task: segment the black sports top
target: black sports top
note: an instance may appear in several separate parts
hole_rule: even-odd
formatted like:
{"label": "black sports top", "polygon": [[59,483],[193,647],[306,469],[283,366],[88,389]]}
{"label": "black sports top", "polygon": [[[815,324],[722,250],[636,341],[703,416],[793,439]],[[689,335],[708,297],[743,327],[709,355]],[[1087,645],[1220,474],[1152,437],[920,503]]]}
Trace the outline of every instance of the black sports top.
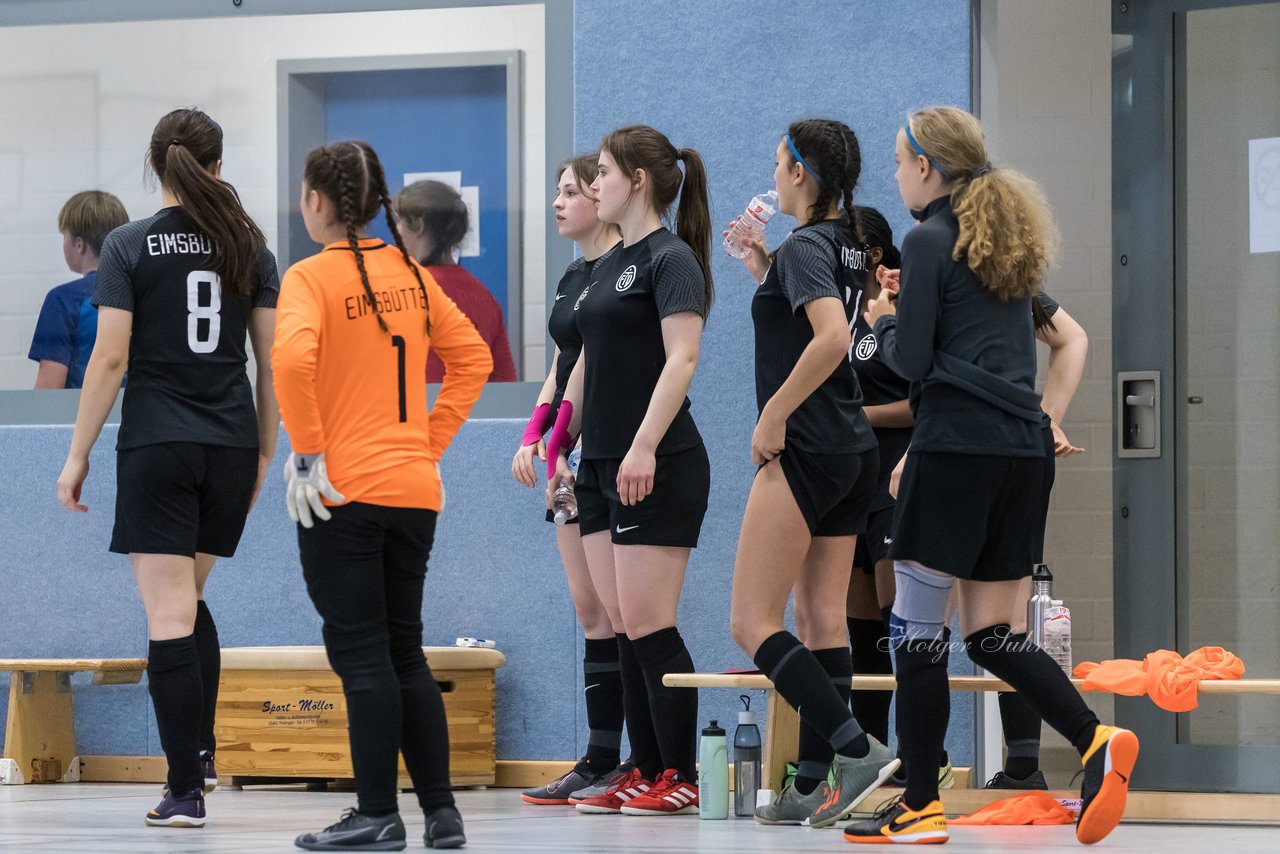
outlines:
{"label": "black sports top", "polygon": [[[866,255],[844,218],[828,220],[796,229],[779,247],[763,283],[756,289],[751,308],[755,334],[755,374],[758,411],[762,410],[792,372],[805,349],[813,338],[813,329],[805,311],[806,304],[820,298],[835,297],[843,303],[846,321],[852,326],[866,269]],[[862,409],[863,399],[858,380],[847,357],[787,419],[787,443],[811,453],[856,453],[876,447],[876,439]]]}
{"label": "black sports top", "polygon": [[104,243],[92,301],[96,305],[133,312],[128,371],[117,447],[122,450],[163,442],[189,442],[240,448],[258,448],[257,422],[251,386],[246,373],[246,337],[249,314],[253,308],[275,308],[280,282],[274,256],[264,247],[256,260],[251,297],[239,298],[207,269],[211,243],[182,207],[170,207],[146,219],[128,223],[112,231]]}
{"label": "black sports top", "polygon": [[568,379],[577,361],[582,348],[582,340],[577,323],[577,314],[584,294],[592,284],[592,271],[601,258],[591,261],[579,256],[566,270],[558,284],[548,322],[548,331],[559,350],[559,354],[555,368],[555,391],[552,404],[554,410],[563,398]]}
{"label": "black sports top", "polygon": [[897,315],[881,316],[874,329],[886,363],[905,379],[920,383],[911,450],[1021,457],[1043,457],[1040,398],[1035,389],[1036,358],[1030,298],[1003,300],[981,282],[965,261],[951,258],[959,230],[948,196],[943,196],[928,204],[918,225],[906,235],[902,249],[901,294],[897,302]]}
{"label": "black sports top", "polygon": [[[592,277],[594,283],[582,298],[578,313],[578,325],[586,355],[582,427],[582,456],[587,459],[620,459],[626,455],[644,418],[666,360],[661,319],[680,312],[693,312],[705,317],[705,277],[691,248],[665,228],[659,228],[631,246],[618,245],[596,263]],[[689,410],[690,403],[687,397],[656,449],[658,456],[695,448],[703,442]]]}
{"label": "black sports top", "polygon": [[[896,373],[885,361],[874,332],[868,325],[859,310],[854,328],[852,346],[853,366],[863,392],[864,406],[884,405],[909,399],[910,384]],[[894,500],[888,491],[889,480],[893,470],[910,445],[914,427],[872,427],[880,449],[879,461],[880,467],[876,496],[871,507],[872,512],[894,506]]]}

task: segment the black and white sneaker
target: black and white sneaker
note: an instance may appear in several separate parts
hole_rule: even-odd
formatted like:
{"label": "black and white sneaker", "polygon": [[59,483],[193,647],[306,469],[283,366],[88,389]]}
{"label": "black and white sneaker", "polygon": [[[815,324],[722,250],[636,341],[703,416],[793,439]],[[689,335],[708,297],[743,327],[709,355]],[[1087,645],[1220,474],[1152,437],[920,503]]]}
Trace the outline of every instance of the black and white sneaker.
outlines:
{"label": "black and white sneaker", "polygon": [[146,814],[145,822],[148,826],[196,828],[203,827],[206,821],[206,816],[203,792],[197,789],[176,797],[173,792],[166,788],[160,803]]}
{"label": "black and white sneaker", "polygon": [[322,831],[299,836],[294,840],[297,847],[308,850],[331,851],[396,851],[406,849],[406,834],[404,825],[398,813],[375,817],[362,814],[352,807],[344,811],[340,820]]}
{"label": "black and white sneaker", "polygon": [[218,783],[217,774],[214,762],[214,755],[212,751],[200,751],[200,760],[204,783],[203,791],[205,795],[211,793],[216,789]]}
{"label": "black and white sneaker", "polygon": [[438,807],[426,815],[426,830],[424,834],[424,842],[427,847],[441,849],[463,847],[466,843],[466,839],[462,819],[456,807],[452,806]]}

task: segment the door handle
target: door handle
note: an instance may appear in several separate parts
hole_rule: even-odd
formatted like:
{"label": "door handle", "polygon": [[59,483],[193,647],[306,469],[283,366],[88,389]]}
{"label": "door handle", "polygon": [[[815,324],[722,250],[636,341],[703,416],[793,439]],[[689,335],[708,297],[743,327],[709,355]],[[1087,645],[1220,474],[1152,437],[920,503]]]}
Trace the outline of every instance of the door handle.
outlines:
{"label": "door handle", "polygon": [[1156,371],[1118,372],[1116,377],[1117,401],[1118,458],[1153,458],[1161,456],[1160,403],[1160,373]]}

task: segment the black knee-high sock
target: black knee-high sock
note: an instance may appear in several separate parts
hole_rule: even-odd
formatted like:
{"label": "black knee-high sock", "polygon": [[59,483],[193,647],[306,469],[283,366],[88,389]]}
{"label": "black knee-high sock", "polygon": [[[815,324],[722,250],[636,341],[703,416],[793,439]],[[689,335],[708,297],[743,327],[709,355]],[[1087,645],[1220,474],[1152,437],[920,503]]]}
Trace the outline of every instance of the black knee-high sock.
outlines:
{"label": "black knee-high sock", "polygon": [[215,713],[217,701],[220,675],[220,644],[216,624],[204,600],[198,600],[194,636],[199,660],[203,697],[203,710],[200,732],[200,750],[213,753],[217,747],[214,732]]}
{"label": "black knee-high sock", "polygon": [[677,628],[669,627],[632,640],[636,656],[642,666],[649,695],[650,708],[664,769],[674,769],[687,781],[696,781],[697,725],[698,696],[695,688],[671,688],[662,684],[662,677],[668,673],[693,672],[694,666],[691,657]]}
{"label": "black knee-high sock", "polygon": [[[1039,758],[1041,727],[1041,718],[1030,705],[1019,694],[1004,692],[997,695],[1006,750],[1004,773],[1012,778],[1025,779],[1039,770]],[[1015,644],[1026,643],[1026,633],[1010,635],[1010,642]]]}
{"label": "black knee-high sock", "polygon": [[153,702],[159,737],[168,765],[167,782],[171,791],[177,796],[203,787],[203,778],[199,758],[199,737],[203,704],[200,668],[195,635],[180,638],[149,642],[147,670],[149,692]]}
{"label": "black knee-high sock", "polygon": [[[887,643],[888,630],[886,621],[848,618],[847,622],[850,635],[853,672],[861,674],[893,674],[892,660]],[[889,710],[893,697],[893,691],[852,691],[851,696],[851,709],[863,729],[883,743],[888,743]]]}
{"label": "black knee-high sock", "polygon": [[585,704],[590,735],[585,757],[595,772],[607,772],[616,767],[620,759],[620,744],[624,719],[622,682],[620,670],[618,640],[613,637],[603,639],[586,638],[583,664]]}
{"label": "black knee-high sock", "polygon": [[907,783],[903,798],[909,808],[919,810],[938,798],[938,769],[949,719],[950,697],[947,668],[949,644],[946,635],[935,640],[904,640],[894,647],[895,668],[897,675],[897,710],[896,721],[900,753],[905,767]]}
{"label": "black knee-high sock", "polygon": [[623,634],[617,634],[617,639],[626,729],[631,751],[631,759],[646,779],[652,780],[664,770],[650,706],[648,689],[643,671],[631,640]]}
{"label": "black knee-high sock", "polygon": [[[798,743],[798,771],[794,785],[800,794],[806,795],[812,792],[827,776],[835,752],[828,741],[809,724],[801,720]],[[849,648],[845,647],[812,650],[813,655],[830,678],[830,683],[847,706],[850,693],[850,682],[853,671]]]}
{"label": "black knee-high sock", "polygon": [[1090,710],[1059,665],[1038,647],[1030,643],[1015,643],[1013,639],[1024,636],[1011,636],[1009,624],[999,624],[971,634],[966,640],[970,658],[977,664],[1012,686],[1044,721],[1070,741],[1082,755],[1088,750],[1098,723],[1096,715]]}
{"label": "black knee-high sock", "polygon": [[779,694],[800,713],[801,720],[807,723],[841,755],[858,757],[866,756],[869,749],[866,733],[861,729],[849,708],[847,697],[842,699],[831,683],[831,679],[816,658],[790,632],[780,631],[766,639],[760,646],[753,659],[759,669],[770,678]]}

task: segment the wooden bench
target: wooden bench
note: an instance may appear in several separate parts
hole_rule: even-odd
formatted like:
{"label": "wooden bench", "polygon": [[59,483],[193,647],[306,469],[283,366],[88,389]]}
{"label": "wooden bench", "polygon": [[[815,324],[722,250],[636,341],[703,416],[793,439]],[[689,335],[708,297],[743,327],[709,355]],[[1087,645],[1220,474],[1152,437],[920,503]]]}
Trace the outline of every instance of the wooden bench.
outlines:
{"label": "wooden bench", "polygon": [[93,672],[93,684],[137,684],[146,666],[146,659],[0,659],[0,671],[11,671],[11,679],[3,756],[0,760],[0,784],[22,784],[28,782],[77,782],[80,778],[80,762],[76,747],[70,678],[73,672]]}
{"label": "wooden bench", "polygon": [[[352,773],[345,700],[338,677],[331,669],[323,646],[251,647],[224,649],[215,727],[218,772],[237,784],[263,778],[351,779]],[[495,784],[495,670],[505,664],[505,655],[493,649],[425,646],[428,663],[442,691],[449,730],[451,783],[456,786]],[[399,775],[407,780],[407,774],[401,762]]]}
{"label": "wooden bench", "polygon": [[[779,790],[784,779],[786,762],[797,753],[798,745],[799,717],[791,706],[778,695],[769,679],[762,674],[686,673],[664,675],[663,684],[672,687],[744,689],[765,690],[767,699],[762,766],[763,787]],[[1221,821],[1259,820],[1270,823],[1280,822],[1280,795],[1165,792],[1132,792],[1125,813],[1126,818],[1141,820],[1197,819]],[[1241,679],[1237,680],[1201,680],[1198,691],[1205,695],[1280,695],[1280,679]],[[995,800],[1010,796],[1007,790],[955,789],[943,792],[944,807],[948,814],[967,814]],[[1001,680],[988,676],[953,676],[949,677],[951,690],[969,692],[1013,692],[1013,688]],[[896,678],[891,675],[853,675],[851,690],[870,691],[896,690]],[[858,808],[869,812],[889,797],[890,793],[875,792]],[[1063,802],[1078,800],[1078,792],[1051,792]],[[1084,680],[1072,679],[1078,690]]]}

